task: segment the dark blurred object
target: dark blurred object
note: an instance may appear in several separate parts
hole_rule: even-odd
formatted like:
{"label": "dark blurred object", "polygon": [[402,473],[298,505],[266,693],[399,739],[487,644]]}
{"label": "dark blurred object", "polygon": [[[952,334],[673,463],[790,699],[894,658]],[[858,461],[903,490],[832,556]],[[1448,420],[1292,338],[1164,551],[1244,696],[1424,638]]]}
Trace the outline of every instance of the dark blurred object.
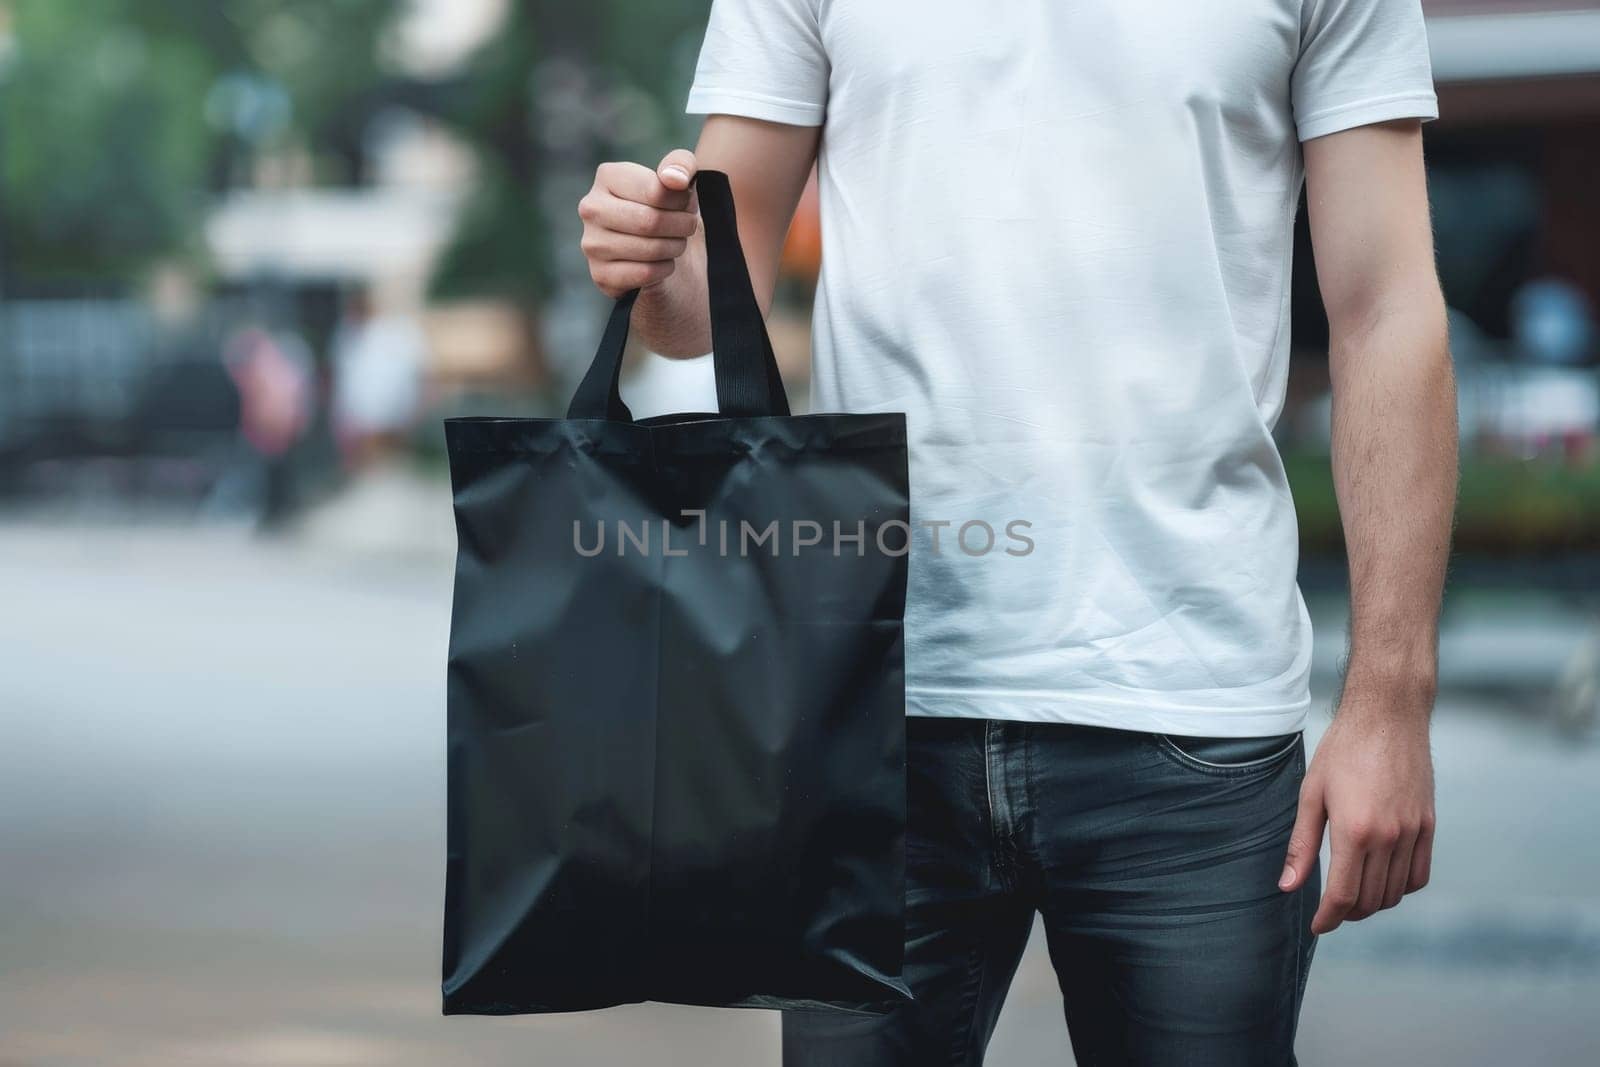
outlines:
{"label": "dark blurred object", "polygon": [[60,477],[63,464],[98,459],[120,460],[137,453],[137,415],[148,356],[154,344],[154,328],[146,311],[128,300],[94,298],[13,302],[0,306],[0,486],[18,493],[38,481]]}
{"label": "dark blurred object", "polygon": [[237,387],[241,402],[240,432],[249,446],[258,469],[258,485],[253,494],[260,523],[268,527],[282,523],[294,504],[294,486],[290,455],[310,427],[315,406],[309,353],[302,339],[289,330],[270,331],[256,324],[240,329],[225,345],[226,369]]}
{"label": "dark blurred object", "polygon": [[281,518],[293,506],[293,451],[305,439],[315,406],[309,353],[291,330],[232,325],[250,319],[246,304],[213,301],[166,322],[144,300],[63,299],[15,302],[0,306],[0,494],[30,501],[93,499],[98,507],[152,506],[193,509],[214,514]]}
{"label": "dark blurred object", "polygon": [[188,486],[191,492],[203,493],[215,487],[241,459],[241,402],[237,387],[215,355],[182,358],[152,366],[142,383],[140,400],[129,431],[133,455],[165,486]]}

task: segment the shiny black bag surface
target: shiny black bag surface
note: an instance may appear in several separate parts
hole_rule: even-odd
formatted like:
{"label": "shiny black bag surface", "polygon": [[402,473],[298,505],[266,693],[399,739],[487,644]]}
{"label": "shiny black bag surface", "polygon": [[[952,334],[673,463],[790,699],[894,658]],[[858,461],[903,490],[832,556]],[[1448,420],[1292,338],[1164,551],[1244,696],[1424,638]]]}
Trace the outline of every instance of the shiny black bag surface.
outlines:
{"label": "shiny black bag surface", "polygon": [[901,414],[791,416],[738,244],[731,193],[725,175],[702,171],[696,185],[705,229],[719,412],[635,421],[616,392],[633,295],[619,301],[593,364],[564,419],[453,419],[446,426],[459,544],[448,670],[448,849],[442,993],[445,1013],[503,1014],[579,1010],[644,1000],[706,1005],[884,1010],[909,996],[901,979],[905,803],[902,621],[909,536],[905,428]]}

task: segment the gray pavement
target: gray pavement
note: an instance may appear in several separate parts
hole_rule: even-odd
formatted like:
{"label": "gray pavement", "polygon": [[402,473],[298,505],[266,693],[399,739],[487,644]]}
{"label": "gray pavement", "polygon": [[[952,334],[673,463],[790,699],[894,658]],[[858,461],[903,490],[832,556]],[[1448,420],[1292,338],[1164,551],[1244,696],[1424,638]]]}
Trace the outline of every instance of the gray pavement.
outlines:
{"label": "gray pavement", "polygon": [[[450,560],[437,531],[389,538],[405,551],[376,551],[329,511],[287,542],[261,542],[241,532],[151,524],[0,523],[0,1067],[298,1067],[562,1064],[776,1065],[777,1019],[769,1013],[644,1006],[571,1016],[512,1019],[439,1018],[436,1005],[443,857],[443,665],[448,622]],[[1600,1062],[1600,856],[1592,823],[1600,808],[1600,745],[1566,741],[1549,728],[1533,679],[1552,672],[1581,622],[1539,609],[1535,616],[1476,615],[1456,640],[1481,679],[1518,678],[1520,686],[1447,690],[1436,726],[1441,820],[1434,885],[1401,908],[1323,940],[1308,996],[1300,1054],[1304,1064],[1587,1065]],[[1036,938],[1014,987],[988,1062],[1001,1065],[1070,1064],[1054,983]],[[355,529],[406,522],[407,509],[366,500]]]}

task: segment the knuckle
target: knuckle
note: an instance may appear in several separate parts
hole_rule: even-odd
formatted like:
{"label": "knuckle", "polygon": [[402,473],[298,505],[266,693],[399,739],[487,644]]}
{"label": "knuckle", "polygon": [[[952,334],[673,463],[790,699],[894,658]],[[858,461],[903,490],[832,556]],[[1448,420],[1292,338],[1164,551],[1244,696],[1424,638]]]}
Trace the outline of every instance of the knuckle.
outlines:
{"label": "knuckle", "polygon": [[594,276],[597,282],[605,286],[620,290],[631,288],[629,264],[612,264],[594,271]]}
{"label": "knuckle", "polygon": [[644,208],[641,213],[639,233],[646,236],[656,237],[665,235],[667,218],[664,212],[651,208]]}
{"label": "knuckle", "polygon": [[626,272],[627,288],[635,288],[651,283],[655,278],[655,269],[652,264],[644,263],[631,264]]}

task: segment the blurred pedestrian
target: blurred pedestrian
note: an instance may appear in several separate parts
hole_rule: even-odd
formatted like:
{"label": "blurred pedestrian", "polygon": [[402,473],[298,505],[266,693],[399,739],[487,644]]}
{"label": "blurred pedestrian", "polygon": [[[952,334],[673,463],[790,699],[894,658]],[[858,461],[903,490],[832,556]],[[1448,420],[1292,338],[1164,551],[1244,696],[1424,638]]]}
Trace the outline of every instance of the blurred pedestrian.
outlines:
{"label": "blurred pedestrian", "polygon": [[343,320],[335,336],[333,351],[333,401],[334,431],[348,469],[359,470],[403,450],[420,414],[427,347],[425,336],[413,318],[402,314],[378,312],[371,295],[363,290],[350,296]]}
{"label": "blurred pedestrian", "polygon": [[289,515],[294,503],[291,452],[309,428],[315,407],[310,352],[304,341],[291,331],[271,331],[260,325],[250,325],[236,332],[225,345],[224,359],[237,388],[241,405],[240,430],[258,462],[257,510],[262,527],[276,526]]}

